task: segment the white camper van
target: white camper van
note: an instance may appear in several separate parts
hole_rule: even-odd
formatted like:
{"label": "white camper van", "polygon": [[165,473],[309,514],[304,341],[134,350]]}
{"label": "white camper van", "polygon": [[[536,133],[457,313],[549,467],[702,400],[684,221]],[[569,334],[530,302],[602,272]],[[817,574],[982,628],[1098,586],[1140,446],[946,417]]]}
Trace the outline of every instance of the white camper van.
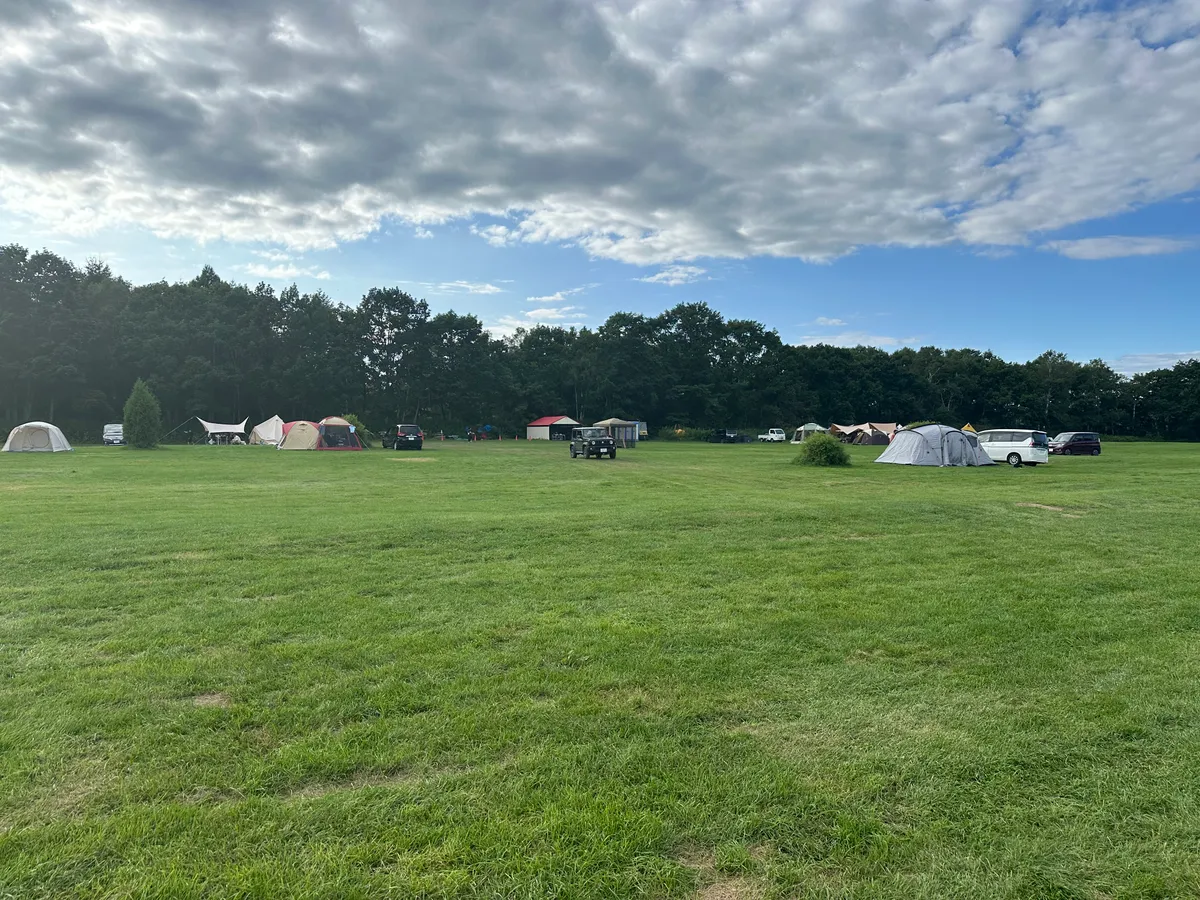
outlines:
{"label": "white camper van", "polygon": [[1035,466],[1049,462],[1049,440],[1046,432],[1024,429],[992,429],[978,433],[978,439],[981,447],[994,462],[1006,462],[1015,467],[1023,465]]}

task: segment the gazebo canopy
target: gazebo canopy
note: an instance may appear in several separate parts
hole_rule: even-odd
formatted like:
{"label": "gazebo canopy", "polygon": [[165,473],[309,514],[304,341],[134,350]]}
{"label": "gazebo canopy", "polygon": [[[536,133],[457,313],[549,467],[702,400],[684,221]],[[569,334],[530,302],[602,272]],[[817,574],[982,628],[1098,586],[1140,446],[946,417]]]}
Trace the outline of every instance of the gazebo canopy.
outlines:
{"label": "gazebo canopy", "polygon": [[593,423],[597,427],[623,426],[627,427],[636,426],[638,423],[634,421],[629,421],[614,417]]}

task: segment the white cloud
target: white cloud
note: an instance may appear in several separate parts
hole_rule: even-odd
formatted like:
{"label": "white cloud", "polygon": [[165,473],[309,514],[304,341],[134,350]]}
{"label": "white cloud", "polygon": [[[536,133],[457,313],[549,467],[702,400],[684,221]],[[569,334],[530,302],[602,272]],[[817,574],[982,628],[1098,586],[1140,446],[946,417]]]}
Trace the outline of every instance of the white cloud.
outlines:
{"label": "white cloud", "polygon": [[846,326],[847,322],[841,319],[837,318],[817,317],[813,323],[818,326],[831,327]]}
{"label": "white cloud", "polygon": [[[578,294],[590,289],[599,286],[595,284],[589,284],[570,289],[566,289],[558,291],[550,295],[542,296],[532,296],[527,298],[527,302],[533,304],[548,304],[561,303],[565,301],[567,297]],[[576,307],[565,307],[568,309],[576,309]]]}
{"label": "white cloud", "polygon": [[21,0],[0,4],[0,96],[5,103],[0,142],[0,204],[66,237],[134,223],[165,237],[273,244],[301,251],[365,237],[389,217],[416,229],[478,214],[506,221],[472,229],[490,243],[566,242],[592,255],[648,266],[762,254],[824,261],[866,245],[913,247],[959,242],[986,249],[1025,245],[1056,230],[1200,189],[1200,11],[1195,0],[1129,2],[916,0],[769,0],[683,4],[675,0],[512,3],[482,17],[471,0],[329,3],[324,0],[238,0],[217,16],[198,0]]}
{"label": "white cloud", "polygon": [[290,263],[282,263],[272,266],[256,263],[237,267],[251,276],[267,280],[286,280],[298,278],[309,278],[319,280],[329,280],[331,276],[328,271],[320,270],[317,266],[300,267]]}
{"label": "white cloud", "polygon": [[1123,375],[1133,375],[1157,369],[1170,368],[1179,363],[1194,359],[1200,359],[1200,349],[1191,352],[1173,353],[1160,353],[1126,354],[1108,362],[1113,370]]}
{"label": "white cloud", "polygon": [[278,250],[252,250],[251,254],[272,262],[280,263],[289,261],[293,258],[288,253]]}
{"label": "white cloud", "polygon": [[522,311],[528,320],[542,321],[551,321],[571,319],[580,319],[584,318],[581,307],[567,305],[560,307],[548,307]]}
{"label": "white cloud", "polygon": [[432,239],[434,236],[433,232],[425,228],[419,226],[415,228],[413,236],[418,239]]}
{"label": "white cloud", "polygon": [[874,335],[864,331],[845,331],[836,334],[818,335],[808,335],[801,337],[798,343],[802,345],[812,345],[823,344],[838,347],[872,346],[887,350],[891,350],[906,346],[914,346],[920,343],[920,337],[906,337],[900,338],[888,336]]}
{"label": "white cloud", "polygon": [[458,280],[458,281],[431,283],[427,282],[421,282],[417,283],[429,293],[434,295],[441,294],[462,294],[485,295],[504,293],[504,289],[487,282],[471,282]]}
{"label": "white cloud", "polygon": [[1048,241],[1042,247],[1073,259],[1084,260],[1100,260],[1127,257],[1171,254],[1193,249],[1198,246],[1195,240],[1161,237],[1108,236],[1073,240]]}
{"label": "white cloud", "polygon": [[648,283],[662,284],[670,286],[678,286],[701,280],[708,270],[703,268],[689,265],[671,265],[652,276],[636,279]]}

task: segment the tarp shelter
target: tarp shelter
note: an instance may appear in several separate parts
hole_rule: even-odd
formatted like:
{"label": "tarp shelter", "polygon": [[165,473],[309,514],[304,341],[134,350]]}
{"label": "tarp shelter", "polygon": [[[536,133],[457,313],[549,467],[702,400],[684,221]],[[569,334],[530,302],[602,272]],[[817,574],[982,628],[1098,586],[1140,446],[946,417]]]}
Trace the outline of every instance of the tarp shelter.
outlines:
{"label": "tarp shelter", "polygon": [[581,424],[568,416],[559,415],[541,417],[527,425],[527,440],[570,440],[571,430]]}
{"label": "tarp shelter", "polygon": [[11,430],[1,452],[57,452],[74,450],[60,429],[52,424],[39,421],[34,421],[17,426]]}
{"label": "tarp shelter", "polygon": [[278,446],[284,435],[284,422],[281,417],[275,415],[254,427],[250,434],[249,443],[253,445],[269,445]]}
{"label": "tarp shelter", "polygon": [[979,446],[977,438],[958,429],[938,424],[930,424],[911,429],[903,429],[897,432],[888,447],[875,462],[905,465],[934,466],[982,466],[995,464]]}
{"label": "tarp shelter", "polygon": [[796,444],[801,443],[810,436],[817,433],[828,433],[830,430],[816,423],[809,422],[803,425],[796,430],[792,443]]}
{"label": "tarp shelter", "polygon": [[639,436],[639,423],[635,421],[629,421],[613,417],[594,423],[594,426],[606,428],[611,436],[623,447],[631,447],[636,446]]}
{"label": "tarp shelter", "polygon": [[220,435],[239,435],[245,433],[248,421],[248,417],[239,424],[224,424],[208,422],[197,416],[196,418],[201,424],[207,434],[211,436]]}
{"label": "tarp shelter", "polygon": [[284,437],[278,445],[279,450],[317,450],[320,435],[317,423],[302,420],[284,423],[283,430]]}
{"label": "tarp shelter", "polygon": [[361,441],[355,432],[355,428],[346,419],[336,416],[323,418],[318,424],[319,438],[316,450],[338,450],[359,451],[363,449]]}

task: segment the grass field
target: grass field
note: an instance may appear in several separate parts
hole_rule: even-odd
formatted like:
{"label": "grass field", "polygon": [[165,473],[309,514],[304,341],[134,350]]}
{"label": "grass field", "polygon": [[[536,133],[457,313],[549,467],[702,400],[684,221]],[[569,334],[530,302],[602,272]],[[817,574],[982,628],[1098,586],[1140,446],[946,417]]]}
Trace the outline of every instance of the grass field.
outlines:
{"label": "grass field", "polygon": [[869,465],[880,448],[856,448],[849,470],[792,467],[793,446],[645,445],[612,461],[571,461],[563,444],[437,444],[416,455],[285,453],[260,448],[80,449],[69,455],[4,454],[0,477],[0,897],[563,897],[1165,898],[1200,895],[1200,565],[1200,446],[1124,444],[1036,469],[939,470]]}

